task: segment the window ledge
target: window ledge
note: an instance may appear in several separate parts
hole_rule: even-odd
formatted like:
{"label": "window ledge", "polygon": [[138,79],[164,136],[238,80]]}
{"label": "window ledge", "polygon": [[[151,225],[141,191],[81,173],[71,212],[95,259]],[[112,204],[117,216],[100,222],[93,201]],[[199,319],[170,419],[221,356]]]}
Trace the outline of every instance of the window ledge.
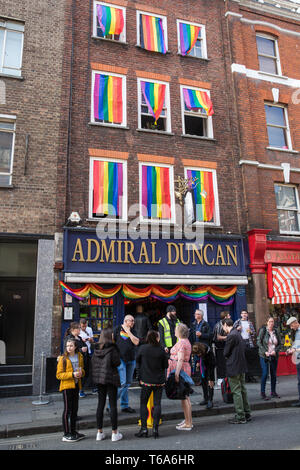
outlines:
{"label": "window ledge", "polygon": [[88,222],[94,222],[98,224],[100,222],[102,222],[104,224],[108,222],[110,223],[112,222],[118,224],[126,224],[128,223],[128,219],[124,220],[113,218],[86,218],[85,221]]}
{"label": "window ledge", "polygon": [[24,77],[22,76],[12,75],[8,74],[0,73],[0,77],[6,78],[10,78],[15,79],[22,81],[24,80]]}
{"label": "window ledge", "polygon": [[0,184],[0,189],[12,189],[15,187],[11,184],[6,184],[8,185],[4,184]]}
{"label": "window ledge", "polygon": [[188,55],[184,55],[178,52],[177,51],[177,55],[184,58],[189,58],[198,60],[206,62],[210,62],[211,60],[211,59],[204,57],[200,57]]}
{"label": "window ledge", "polygon": [[130,128],[128,126],[124,126],[115,124],[99,123],[95,122],[89,122],[89,125],[94,126],[107,127],[112,128],[116,128],[125,130],[129,130]]}
{"label": "window ledge", "polygon": [[280,231],[280,235],[300,236],[300,232],[294,232],[290,231],[292,232],[286,231]]}
{"label": "window ledge", "polygon": [[181,137],[186,138],[196,139],[200,140],[216,142],[218,141],[214,138],[208,137],[197,136],[195,135],[181,134]]}
{"label": "window ledge", "polygon": [[169,50],[167,50],[165,54],[161,52],[157,51],[151,51],[144,48],[138,44],[137,44],[134,46],[144,51],[156,54],[160,54],[164,55],[171,54],[171,51]]}
{"label": "window ledge", "polygon": [[298,151],[291,149],[285,149],[274,147],[268,146],[270,147],[266,147],[267,150],[276,151],[278,151],[288,153],[299,154],[299,151]]}
{"label": "window ledge", "polygon": [[271,77],[287,80],[289,79],[288,77],[277,74],[274,74],[262,71],[259,70],[258,73],[264,75]]}
{"label": "window ledge", "polygon": [[175,134],[170,132],[164,131],[155,130],[147,129],[143,129],[137,128],[139,129],[135,129],[139,132],[153,133],[157,134],[170,136],[174,136]]}
{"label": "window ledge", "polygon": [[114,43],[120,44],[125,46],[129,46],[129,43],[125,42],[112,39],[104,38],[92,35],[92,39]]}

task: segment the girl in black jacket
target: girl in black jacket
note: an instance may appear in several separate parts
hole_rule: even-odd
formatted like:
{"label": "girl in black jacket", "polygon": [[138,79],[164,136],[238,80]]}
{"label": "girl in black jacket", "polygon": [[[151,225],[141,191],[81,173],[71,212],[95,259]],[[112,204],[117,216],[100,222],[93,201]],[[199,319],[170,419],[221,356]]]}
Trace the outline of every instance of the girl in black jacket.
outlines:
{"label": "girl in black jacket", "polygon": [[137,376],[141,386],[140,406],[141,422],[141,430],[134,436],[139,437],[148,437],[147,422],[148,411],[147,410],[147,403],[152,391],[153,393],[154,402],[153,421],[153,437],[158,438],[158,428],[161,415],[161,401],[162,393],[165,382],[165,375],[168,364],[168,359],[164,349],[159,345],[160,336],[157,331],[150,330],[147,335],[146,344],[141,345],[138,350],[136,361]]}
{"label": "girl in black jacket", "polygon": [[117,367],[120,365],[120,354],[117,345],[113,342],[112,329],[108,328],[103,330],[102,330],[98,344],[96,344],[93,356],[92,357],[92,372],[93,382],[97,384],[98,392],[98,404],[96,416],[98,430],[96,440],[103,440],[105,437],[102,427],[103,427],[103,415],[107,394],[109,398],[111,423],[112,425],[112,442],[122,439],[122,434],[118,431],[117,398],[118,387],[120,387],[120,381]]}

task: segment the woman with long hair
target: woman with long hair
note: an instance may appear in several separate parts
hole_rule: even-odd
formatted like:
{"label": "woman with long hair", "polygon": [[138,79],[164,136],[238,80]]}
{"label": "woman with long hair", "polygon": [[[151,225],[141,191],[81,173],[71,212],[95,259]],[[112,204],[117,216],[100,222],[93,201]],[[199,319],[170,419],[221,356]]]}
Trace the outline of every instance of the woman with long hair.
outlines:
{"label": "woman with long hair", "polygon": [[271,383],[271,397],[276,398],[280,398],[276,391],[276,378],[278,359],[280,349],[281,345],[280,335],[274,325],[274,317],[269,317],[265,326],[262,326],[260,330],[258,335],[257,342],[259,348],[259,352],[260,362],[262,370],[261,383],[261,397],[265,400],[269,399],[266,395],[265,391],[267,378],[268,374],[268,370],[270,369]]}

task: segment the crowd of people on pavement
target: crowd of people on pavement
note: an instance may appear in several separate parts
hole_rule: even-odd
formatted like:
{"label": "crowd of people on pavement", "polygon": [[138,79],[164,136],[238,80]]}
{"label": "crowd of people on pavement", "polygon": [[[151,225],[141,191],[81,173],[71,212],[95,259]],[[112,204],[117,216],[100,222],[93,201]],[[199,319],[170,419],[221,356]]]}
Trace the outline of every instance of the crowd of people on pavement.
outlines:
{"label": "crowd of people on pavement", "polygon": [[[190,396],[193,392],[192,385],[202,385],[203,399],[200,404],[210,410],[213,406],[214,389],[216,379],[228,381],[236,415],[228,422],[232,424],[244,424],[251,420],[251,411],[245,382],[256,382],[251,366],[258,352],[261,374],[260,394],[262,399],[280,398],[276,390],[276,376],[281,340],[272,317],[268,318],[257,334],[246,310],[242,310],[240,317],[234,324],[229,312],[221,312],[220,319],[212,331],[201,310],[197,309],[194,314],[195,318],[190,327],[179,321],[174,305],[168,305],[165,316],[158,321],[158,331],[153,329],[147,317],[139,307],[136,316],[126,314],[122,324],[114,328],[106,328],[102,330],[98,342],[94,341],[93,331],[88,325],[86,319],[81,319],[79,323],[73,322],[67,331],[64,340],[64,351],[58,358],[56,378],[59,380],[64,404],[62,418],[63,442],[75,442],[86,437],[76,430],[76,426],[79,398],[84,398],[86,381],[89,376],[93,386],[93,393],[98,393],[98,404],[96,412],[97,430],[96,441],[104,440],[106,436],[103,429],[104,414],[107,397],[109,402],[107,409],[110,415],[112,432],[111,437],[112,442],[119,441],[123,436],[118,429],[118,414],[117,403],[120,398],[121,413],[135,413],[134,409],[130,407],[128,390],[133,381],[134,373],[141,388],[140,399],[140,428],[134,437],[141,438],[148,438],[148,403],[151,395],[153,399],[153,417],[152,436],[158,438],[162,412],[161,405],[162,394],[164,389],[168,398],[181,400],[184,419],[175,427],[179,431],[191,431],[193,427]],[[290,317],[286,323],[295,334],[294,344],[286,352],[300,358],[300,325],[296,317]],[[300,361],[296,360],[299,401],[292,405],[300,408]],[[271,397],[266,396],[266,383],[269,372],[271,381]]]}

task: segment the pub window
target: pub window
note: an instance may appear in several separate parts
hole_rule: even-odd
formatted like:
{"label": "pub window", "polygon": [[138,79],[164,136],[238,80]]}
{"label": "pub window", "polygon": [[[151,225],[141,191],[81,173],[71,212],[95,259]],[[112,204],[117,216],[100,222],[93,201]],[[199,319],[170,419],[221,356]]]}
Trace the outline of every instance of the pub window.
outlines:
{"label": "pub window", "polygon": [[96,1],[94,3],[93,28],[93,36],[96,37],[121,42],[126,42],[126,9],[120,6]]}
{"label": "pub window", "polygon": [[285,185],[275,184],[275,190],[276,202],[279,225],[280,233],[295,233],[299,234],[300,230],[300,215],[299,196],[297,187],[292,185]]}
{"label": "pub window", "polygon": [[205,29],[205,25],[195,24],[197,23],[191,23],[187,21],[181,21],[177,20],[178,49],[178,53],[181,55],[186,56],[186,55],[198,58],[207,58],[206,36]]}
{"label": "pub window", "polygon": [[137,45],[142,48],[146,50],[159,53],[166,54],[168,49],[167,26],[167,19],[166,17],[148,13],[146,12],[137,11]]}
{"label": "pub window", "polygon": [[149,80],[138,79],[138,106],[139,110],[138,115],[138,125],[139,129],[154,130],[164,132],[171,132],[170,104],[169,89],[169,84],[164,82]]}
{"label": "pub window", "polygon": [[183,135],[186,135],[202,137],[213,138],[212,114],[214,113],[211,100],[210,99],[210,92],[207,90],[198,89],[193,87],[181,86],[181,95],[182,117]]}
{"label": "pub window", "polygon": [[90,296],[83,300],[79,302],[80,310],[80,318],[84,318],[88,321],[88,325],[92,328],[93,332],[96,337],[100,335],[101,331],[105,328],[113,328],[116,324],[115,308],[114,303],[114,297],[105,299],[94,296],[91,294]]}

